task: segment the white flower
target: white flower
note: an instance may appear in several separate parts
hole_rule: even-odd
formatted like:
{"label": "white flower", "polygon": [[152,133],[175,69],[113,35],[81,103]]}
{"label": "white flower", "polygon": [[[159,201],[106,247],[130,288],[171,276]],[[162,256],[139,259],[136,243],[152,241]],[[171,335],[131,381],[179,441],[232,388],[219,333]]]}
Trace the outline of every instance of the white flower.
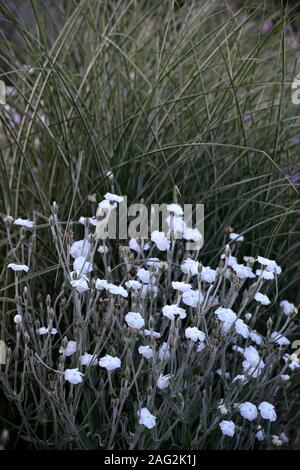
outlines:
{"label": "white flower", "polygon": [[133,328],[134,329],[140,329],[144,326],[145,322],[143,318],[140,313],[136,312],[130,312],[125,316],[125,320],[129,327]]}
{"label": "white flower", "polygon": [[202,239],[202,236],[198,229],[196,228],[185,227],[183,233],[183,238],[186,240],[191,240],[195,242],[197,242]]}
{"label": "white flower", "polygon": [[200,276],[202,281],[204,281],[208,283],[214,283],[216,278],[217,272],[216,270],[212,269],[208,266],[209,267],[204,267],[203,265]]}
{"label": "white flower", "polygon": [[255,435],[255,436],[258,441],[262,441],[265,440],[266,436],[264,430],[260,427],[262,426],[258,426],[257,431]]}
{"label": "white flower", "polygon": [[118,195],[107,192],[104,196],[104,198],[108,201],[113,202],[120,203],[124,200],[123,196],[118,196]]}
{"label": "white flower", "polygon": [[245,238],[243,235],[237,233],[231,232],[229,235],[229,237],[230,239],[235,241],[242,242],[246,239]]}
{"label": "white flower", "polygon": [[22,323],[22,316],[18,314],[14,316],[14,323],[18,324]]}
{"label": "white flower", "polygon": [[121,362],[119,358],[117,357],[113,357],[110,355],[106,354],[104,357],[100,358],[99,362],[99,366],[103,367],[104,368],[109,371],[116,369],[121,367]]}
{"label": "white flower", "polygon": [[142,251],[148,251],[150,247],[149,243],[145,243],[143,239],[141,239],[131,238],[129,241],[129,245],[130,249],[135,251],[141,254],[144,252]]}
{"label": "white flower", "polygon": [[240,381],[240,382],[245,384],[245,382],[246,384],[248,380],[247,377],[243,374],[239,374],[237,375],[233,378],[232,383],[235,383],[236,381]]}
{"label": "white flower", "polygon": [[255,378],[259,376],[261,372],[265,365],[264,361],[260,359],[259,355],[256,349],[252,346],[251,346],[244,349],[244,357],[245,359],[242,364],[245,371],[249,375]]}
{"label": "white flower", "polygon": [[173,281],[172,284],[173,289],[177,290],[181,292],[185,292],[189,290],[191,290],[192,286],[190,284],[183,282],[181,282]]}
{"label": "white flower", "polygon": [[129,297],[128,296],[128,292],[121,286],[117,286],[113,284],[109,283],[108,282],[106,289],[112,294],[116,295],[120,295],[125,298]]}
{"label": "white flower", "polygon": [[137,275],[141,282],[148,284],[150,281],[150,271],[147,270],[143,268],[139,268],[137,272]]}
{"label": "white flower", "polygon": [[272,435],[272,443],[277,447],[281,446],[283,443],[283,441],[276,435]]}
{"label": "white flower", "polygon": [[247,321],[251,320],[252,316],[252,314],[248,312],[248,313],[245,314],[245,318]]}
{"label": "white flower", "polygon": [[275,412],[275,407],[271,404],[265,401],[263,403],[262,401],[258,407],[258,408],[262,417],[263,418],[268,420],[272,422],[276,421],[277,417],[276,410]]}
{"label": "white flower", "polygon": [[285,382],[290,380],[290,375],[286,374],[283,374],[280,376],[281,380]]}
{"label": "white flower", "polygon": [[98,249],[96,250],[101,254],[106,254],[109,250],[108,246],[104,245],[100,245]]}
{"label": "white flower", "polygon": [[168,343],[164,342],[163,342],[159,350],[159,354],[158,355],[160,360],[165,360],[169,359],[170,355],[170,345]]}
{"label": "white flower", "polygon": [[222,434],[227,435],[225,436],[233,437],[235,433],[235,429],[236,427],[233,421],[226,420],[222,420],[219,424]]}
{"label": "white flower", "polygon": [[284,361],[289,363],[289,368],[292,370],[299,369],[300,367],[300,360],[296,354],[292,354],[292,355],[285,354],[283,357]]}
{"label": "white flower", "polygon": [[78,384],[82,382],[83,381],[82,377],[85,375],[79,371],[77,367],[76,369],[66,369],[64,372],[64,376],[65,380],[66,380],[72,384]]}
{"label": "white flower", "polygon": [[272,280],[274,279],[274,275],[273,272],[266,270],[267,269],[263,270],[258,269],[257,271],[256,269],[256,274],[257,276],[261,276],[262,279],[268,280]]}
{"label": "white flower", "polygon": [[185,274],[189,274],[194,275],[198,274],[199,262],[194,260],[190,258],[188,258],[182,263],[181,268],[182,272]]}
{"label": "white flower", "polygon": [[[49,333],[49,328],[44,327],[41,327],[35,331],[40,335],[45,335]],[[57,329],[56,328],[52,328],[50,332],[51,335],[54,335],[58,333]]]}
{"label": "white flower", "polygon": [[80,357],[80,363],[85,366],[93,366],[97,365],[98,361],[96,356],[88,353],[86,352],[85,354]]}
{"label": "white flower", "polygon": [[163,389],[168,388],[168,387],[170,383],[171,378],[171,374],[167,374],[167,375],[160,374],[160,375],[157,382],[157,387],[162,390]]}
{"label": "white flower", "polygon": [[76,289],[79,293],[83,293],[88,290],[89,290],[88,282],[88,278],[83,274],[80,276],[79,277],[79,273],[73,271],[73,272],[70,273],[71,278],[70,283],[72,287]]}
{"label": "white flower", "polygon": [[178,216],[182,216],[183,214],[183,210],[180,205],[179,205],[175,203],[171,203],[166,206],[167,210],[168,211]]}
{"label": "white flower", "polygon": [[69,340],[71,341],[68,341],[67,345],[65,348],[62,346],[60,347],[59,352],[60,353],[67,357],[73,355],[77,350],[77,342],[73,340]]}
{"label": "white flower", "polygon": [[285,315],[289,315],[291,313],[295,310],[295,305],[286,300],[282,300],[280,303],[280,307],[282,311]]}
{"label": "white flower", "polygon": [[138,411],[139,423],[139,424],[143,425],[149,429],[152,429],[156,424],[156,417],[150,413],[150,411],[145,407]]}
{"label": "white flower", "polygon": [[29,271],[29,267],[27,265],[23,264],[21,264],[9,263],[7,267],[13,270],[18,272],[21,271],[27,272]]}
{"label": "white flower", "polygon": [[185,309],[181,308],[174,304],[172,305],[167,305],[163,307],[162,311],[163,315],[170,319],[170,320],[174,320],[176,315],[177,315],[182,319],[186,318],[187,315]]}
{"label": "white flower", "polygon": [[[230,255],[228,258],[227,265],[228,267],[233,268],[237,263],[238,265],[237,258],[235,256]],[[224,254],[222,254],[221,259],[225,260],[226,259],[226,255]]]}
{"label": "white flower", "polygon": [[183,303],[191,307],[196,307],[200,305],[203,300],[203,296],[200,290],[195,290],[191,289],[183,293],[182,298]]}
{"label": "white flower", "polygon": [[274,273],[275,271],[277,275],[281,274],[282,270],[280,266],[277,265],[276,261],[272,260],[259,256],[258,255],[257,260],[261,265],[266,267],[266,270],[273,272]]}
{"label": "white flower", "polygon": [[263,305],[269,305],[271,302],[267,295],[263,294],[259,292],[258,291],[255,295],[255,300]]}
{"label": "white flower", "polygon": [[288,444],[289,442],[289,437],[284,433],[286,432],[282,432],[279,437],[280,439],[283,443]]}
{"label": "white flower", "polygon": [[236,332],[244,338],[248,338],[249,334],[249,329],[247,325],[242,321],[244,320],[238,319],[235,323],[235,328]]}
{"label": "white flower", "polygon": [[186,229],[186,224],[182,217],[180,216],[173,216],[169,215],[166,219],[170,232],[176,232],[182,234]]}
{"label": "white flower", "polygon": [[158,332],[146,329],[145,328],[143,332],[144,336],[148,336],[159,339],[161,336],[162,335]]}
{"label": "white flower", "polygon": [[74,261],[73,265],[74,271],[76,271],[80,273],[81,274],[86,274],[92,271],[93,269],[93,264],[88,261],[87,261],[86,257],[82,256],[78,256]]}
{"label": "white flower", "polygon": [[99,277],[96,281],[95,285],[96,289],[101,291],[105,289],[106,290],[108,289],[108,285],[109,285],[108,281],[104,279],[99,279]]}
{"label": "white flower", "polygon": [[225,333],[227,333],[231,327],[234,322],[235,322],[237,318],[235,312],[228,308],[219,307],[215,312],[215,316],[216,314],[218,316],[219,320],[223,322],[223,329]]}
{"label": "white flower", "polygon": [[139,354],[140,354],[147,359],[149,359],[153,357],[153,351],[151,347],[149,346],[144,346],[140,345],[138,349]]}
{"label": "white flower", "polygon": [[73,258],[77,258],[80,256],[87,257],[89,253],[90,249],[90,244],[88,240],[84,239],[82,240],[80,240],[73,243],[70,248],[70,254]]}
{"label": "white flower", "polygon": [[246,419],[250,421],[252,421],[256,419],[258,415],[257,407],[253,404],[249,402],[245,402],[241,404],[240,403],[239,408],[240,412],[242,416]]}
{"label": "white flower", "polygon": [[274,342],[280,346],[287,346],[291,343],[290,342],[286,337],[275,331],[271,335],[272,340],[273,338],[273,342]]}
{"label": "white flower", "polygon": [[192,340],[194,342],[200,341],[201,342],[205,341],[205,334],[196,327],[189,327],[185,329],[185,337]]}
{"label": "white flower", "polygon": [[195,351],[199,352],[202,352],[206,347],[204,342],[200,342],[198,346],[197,345],[197,350]]}
{"label": "white flower", "polygon": [[160,232],[156,230],[154,231],[153,231],[151,235],[151,239],[155,244],[160,251],[164,251],[169,250],[170,246],[170,241],[165,235],[163,232]]}
{"label": "white flower", "polygon": [[126,282],[125,283],[125,284],[128,289],[139,290],[141,289],[142,285],[139,281],[134,280],[130,280]]}
{"label": "white flower", "polygon": [[26,219],[18,218],[14,220],[14,224],[17,225],[22,226],[28,228],[33,228],[34,226],[34,222],[30,220]]}
{"label": "white flower", "polygon": [[96,217],[80,217],[79,220],[80,223],[84,225],[86,224],[86,222],[87,220],[89,224],[95,226],[97,225],[97,221]]}
{"label": "white flower", "polygon": [[257,344],[257,345],[261,345],[263,342],[263,338],[258,334],[256,330],[250,330],[249,335],[251,340]]}
{"label": "white flower", "polygon": [[242,279],[251,278],[255,278],[255,275],[250,267],[246,266],[242,264],[235,264],[233,267],[233,269],[236,273],[239,278]]}

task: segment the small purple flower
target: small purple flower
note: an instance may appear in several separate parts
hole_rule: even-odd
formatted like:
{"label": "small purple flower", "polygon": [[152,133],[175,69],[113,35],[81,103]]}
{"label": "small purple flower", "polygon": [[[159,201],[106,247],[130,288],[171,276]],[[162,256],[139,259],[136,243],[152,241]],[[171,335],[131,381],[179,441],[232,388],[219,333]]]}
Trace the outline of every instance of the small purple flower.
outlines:
{"label": "small purple flower", "polygon": [[298,183],[297,182],[300,178],[300,174],[298,170],[294,170],[290,171],[291,170],[285,170],[283,174],[289,178],[292,184]]}
{"label": "small purple flower", "polygon": [[263,23],[262,28],[262,33],[265,34],[272,29],[274,25],[272,20],[267,20]]}
{"label": "small purple flower", "polygon": [[246,122],[250,120],[251,120],[252,115],[250,114],[252,113],[248,113],[244,114],[242,118],[244,122]]}
{"label": "small purple flower", "polygon": [[298,136],[293,136],[290,141],[290,144],[293,145],[298,145],[300,142],[300,140]]}

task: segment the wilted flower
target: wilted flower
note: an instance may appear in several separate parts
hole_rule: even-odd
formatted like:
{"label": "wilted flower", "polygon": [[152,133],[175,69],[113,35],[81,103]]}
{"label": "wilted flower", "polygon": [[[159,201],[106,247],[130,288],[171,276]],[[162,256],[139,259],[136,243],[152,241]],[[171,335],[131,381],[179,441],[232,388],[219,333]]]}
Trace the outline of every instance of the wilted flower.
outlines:
{"label": "wilted flower", "polygon": [[108,282],[106,289],[112,294],[116,295],[120,295],[125,298],[129,297],[128,296],[128,292],[121,286],[117,286],[113,284],[109,283]]}
{"label": "wilted flower", "polygon": [[138,411],[139,423],[140,424],[145,426],[146,428],[151,429],[156,426],[156,417],[150,413],[150,411],[145,407]]}
{"label": "wilted flower", "polygon": [[82,382],[83,381],[82,377],[85,375],[79,371],[77,367],[76,369],[66,369],[64,372],[64,376],[65,380],[66,380],[72,384],[78,384]]}
{"label": "wilted flower", "polygon": [[59,352],[65,356],[68,356],[66,357],[73,355],[77,350],[77,342],[73,340],[69,340],[71,341],[68,341],[67,345],[65,348],[62,346],[60,347]]}
{"label": "wilted flower", "polygon": [[160,374],[160,375],[157,382],[157,387],[162,390],[163,389],[168,388],[168,387],[170,383],[171,378],[171,374],[167,374],[167,375]]}
{"label": "wilted flower", "polygon": [[[227,259],[227,266],[231,268],[233,268],[237,263],[238,265],[237,258],[235,256],[230,255]],[[225,260],[226,259],[226,255],[224,254],[222,254],[221,257],[222,260]]]}
{"label": "wilted flower", "polygon": [[256,419],[258,415],[257,407],[253,404],[249,402],[244,402],[239,405],[239,409],[242,416],[246,419],[250,421],[252,421]]}
{"label": "wilted flower", "polygon": [[272,443],[277,447],[281,446],[283,443],[283,441],[276,435],[272,435]]}
{"label": "wilted flower", "polygon": [[153,357],[153,351],[151,347],[147,345],[148,346],[144,346],[140,345],[138,349],[139,354],[140,354],[147,359],[149,359]]}
{"label": "wilted flower", "polygon": [[[80,223],[84,225],[88,222],[91,225],[95,226],[97,225],[97,221],[96,217],[80,217],[79,220]],[[100,249],[97,250],[100,251]],[[104,247],[99,247],[102,248]]]}
{"label": "wilted flower", "polygon": [[205,341],[205,334],[196,327],[189,327],[185,329],[185,337],[192,340],[194,342],[200,341],[201,342]]}
{"label": "wilted flower", "polygon": [[90,354],[86,352],[85,354],[80,357],[80,363],[85,366],[93,366],[97,365],[98,361],[97,357],[94,355]]}
{"label": "wilted flower", "polygon": [[179,306],[172,304],[174,305],[167,305],[163,307],[162,311],[163,315],[170,319],[170,320],[174,320],[177,315],[182,319],[186,318],[187,315],[185,309],[178,307]]}
{"label": "wilted flower", "polygon": [[221,431],[224,435],[231,437],[233,437],[235,433],[235,429],[236,427],[233,421],[226,420],[222,420],[219,424]]}
{"label": "wilted flower", "polygon": [[32,229],[34,226],[34,222],[30,220],[26,219],[18,218],[14,220],[14,225],[17,225]]}
{"label": "wilted flower", "polygon": [[259,292],[257,292],[254,297],[256,301],[262,304],[263,305],[269,305],[271,302],[267,295],[263,294]]}
{"label": "wilted flower", "polygon": [[169,250],[170,246],[170,241],[165,235],[163,232],[160,232],[156,230],[154,231],[153,231],[151,235],[151,239],[155,244],[160,251],[164,251]]}
{"label": "wilted flower", "polygon": [[251,340],[257,344],[257,345],[261,345],[263,342],[263,338],[258,334],[256,330],[250,330],[249,335]]}
{"label": "wilted flower", "polygon": [[22,271],[27,272],[29,271],[29,267],[27,265],[23,264],[21,264],[9,263],[7,267],[17,272],[18,272]]}
{"label": "wilted flower", "polygon": [[117,357],[113,357],[110,355],[106,354],[104,357],[100,358],[99,362],[99,366],[103,367],[104,368],[109,371],[116,369],[121,367],[121,362],[119,358]]}
{"label": "wilted flower", "polygon": [[268,420],[272,422],[276,421],[277,417],[276,410],[275,412],[275,407],[271,404],[265,401],[263,403],[262,401],[258,407],[258,408],[262,417],[263,418]]}
{"label": "wilted flower", "polygon": [[106,290],[107,290],[109,285],[108,281],[104,279],[99,279],[99,277],[96,281],[95,285],[96,289],[101,291],[105,289]]}
{"label": "wilted flower", "polygon": [[90,244],[88,240],[84,239],[82,240],[80,240],[73,243],[70,248],[70,255],[75,259],[81,256],[85,257],[85,259],[88,255],[90,251]]}
{"label": "wilted flower", "polygon": [[125,316],[125,320],[129,327],[133,328],[134,329],[140,329],[144,326],[145,322],[143,318],[140,313],[136,312],[130,312]]}

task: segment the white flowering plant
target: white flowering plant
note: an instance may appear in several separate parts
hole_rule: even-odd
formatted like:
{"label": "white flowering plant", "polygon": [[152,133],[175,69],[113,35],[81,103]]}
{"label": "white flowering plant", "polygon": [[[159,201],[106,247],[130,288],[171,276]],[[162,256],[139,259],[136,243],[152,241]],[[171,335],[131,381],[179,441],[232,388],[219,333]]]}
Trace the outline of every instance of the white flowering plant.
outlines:
{"label": "white flowering plant", "polygon": [[[18,261],[28,255],[26,269],[19,270],[20,263],[6,265],[14,272],[15,300],[6,324],[6,333],[10,341],[7,351],[7,360],[1,382],[5,399],[10,401],[21,418],[20,435],[31,442],[33,448],[119,449],[208,448],[236,449],[273,448],[280,445],[298,448],[299,431],[295,435],[291,419],[299,419],[299,411],[292,417],[297,399],[296,383],[300,365],[300,359],[291,348],[291,340],[297,328],[297,308],[290,302],[276,299],[276,286],[280,281],[281,268],[275,261],[260,257],[242,256],[244,248],[238,240],[227,246],[214,267],[202,265],[201,253],[185,250],[185,240],[177,240],[171,236],[168,249],[149,237],[147,251],[135,250],[129,242],[119,245],[116,255],[116,241],[97,239],[97,223],[81,226],[82,239],[74,240],[71,229],[66,232],[58,218],[58,206],[54,203],[49,223],[53,241],[53,250],[57,252],[57,296],[45,298],[32,287],[34,269],[27,243],[13,251]],[[274,274],[273,280],[264,276],[265,271]]]}

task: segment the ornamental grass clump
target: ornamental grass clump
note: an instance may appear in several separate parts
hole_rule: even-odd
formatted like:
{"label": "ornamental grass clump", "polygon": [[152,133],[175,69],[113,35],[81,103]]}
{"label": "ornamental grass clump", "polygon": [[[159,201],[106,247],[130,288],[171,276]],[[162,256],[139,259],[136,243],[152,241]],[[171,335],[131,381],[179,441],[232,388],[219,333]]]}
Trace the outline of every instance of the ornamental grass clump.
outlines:
{"label": "ornamental grass clump", "polygon": [[[5,300],[10,306],[5,317],[6,363],[0,376],[4,399],[7,405],[4,420],[12,435],[33,449],[271,449],[276,447],[299,448],[299,432],[293,423],[299,422],[297,375],[300,369],[300,361],[291,344],[297,325],[297,308],[289,301],[276,297],[282,269],[274,260],[244,252],[243,243],[238,236],[227,245],[215,266],[204,266],[201,261],[201,251],[187,251],[185,239],[176,239],[171,222],[169,232],[144,240],[138,238],[125,241],[101,240],[97,235],[101,218],[98,211],[94,222],[61,224],[58,208],[54,202],[49,223],[53,246],[57,259],[51,296],[39,291],[36,262],[32,257],[32,243],[39,243],[35,224],[24,223],[20,229],[6,219],[7,235],[12,248],[6,261],[13,295]],[[74,239],[75,231],[81,234]],[[19,230],[19,237],[12,233]]]}

